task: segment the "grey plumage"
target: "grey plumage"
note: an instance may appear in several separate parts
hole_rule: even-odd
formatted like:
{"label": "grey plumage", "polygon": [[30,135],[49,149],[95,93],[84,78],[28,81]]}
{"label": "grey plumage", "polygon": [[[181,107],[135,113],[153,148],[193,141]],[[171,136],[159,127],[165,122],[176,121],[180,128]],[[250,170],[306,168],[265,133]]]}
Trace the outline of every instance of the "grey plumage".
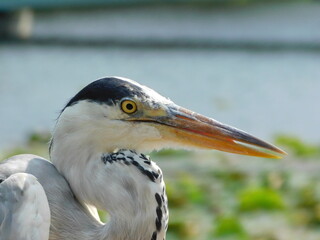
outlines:
{"label": "grey plumage", "polygon": [[[96,235],[97,230],[101,225],[90,213],[87,208],[83,206],[77,201],[64,177],[63,177],[49,161],[34,155],[24,154],[26,155],[18,155],[8,159],[0,164],[0,174],[1,179],[5,179],[18,173],[26,173],[35,177],[44,189],[49,203],[51,214],[50,240],[66,239],[75,240],[88,239],[89,235]],[[6,226],[3,226],[4,222],[1,222],[2,229],[0,233],[1,238],[4,236],[4,229],[8,230]],[[7,207],[14,209],[13,205],[2,206]],[[24,199],[17,199],[17,201],[22,200]],[[28,218],[31,216],[26,216],[24,217]],[[18,202],[17,204],[22,204]]]}
{"label": "grey plumage", "polygon": [[[126,200],[127,204],[135,212],[131,213],[128,209],[128,214],[138,215],[142,214],[141,219],[142,224],[138,224],[143,229],[135,228],[134,232],[122,228],[121,222],[112,222],[108,224],[103,224],[98,220],[94,216],[86,204],[80,203],[74,195],[68,183],[65,179],[56,169],[52,163],[38,156],[26,154],[22,155],[18,155],[8,159],[0,164],[0,179],[5,180],[0,185],[3,189],[5,181],[20,173],[25,173],[38,182],[39,186],[42,186],[49,203],[51,215],[50,240],[87,240],[91,239],[116,240],[129,240],[133,235],[136,240],[150,240],[152,236],[157,237],[160,231],[162,237],[168,226],[168,217],[167,200],[161,170],[143,154],[139,154],[133,151],[121,150],[110,154],[105,154],[101,156],[101,166],[105,166],[105,171],[117,182],[121,182],[121,186],[128,192],[128,198],[123,195]],[[13,222],[9,222],[10,229],[8,226],[8,221],[4,221],[3,215],[4,211],[0,211],[0,240],[21,240],[16,236],[16,231],[11,231],[14,227]],[[148,193],[158,185],[160,190],[156,192],[162,196],[161,207],[155,193],[151,195],[154,203],[154,207],[149,209],[148,205],[139,200],[141,192],[137,188],[147,189]],[[14,211],[18,212],[14,205],[9,203],[5,205],[1,201],[0,210],[9,206],[10,216]],[[137,173],[141,173],[141,171],[145,171],[140,175],[146,180],[138,185],[133,178]],[[145,209],[149,212],[154,213],[151,218],[144,222],[142,210]],[[117,181],[113,174],[118,175],[128,174],[128,177],[124,177],[121,181]],[[36,226],[30,225],[29,230],[33,227],[38,231],[47,231]],[[6,189],[9,195],[13,193],[15,186]],[[132,177],[129,170],[121,166],[125,165],[133,170]],[[22,204],[25,200],[20,197],[18,204]],[[34,200],[26,203],[32,205],[37,204]],[[44,240],[44,238],[30,238],[30,240]],[[147,181],[151,179],[149,174],[153,175],[153,181]],[[119,187],[114,190],[122,192],[120,187]],[[13,235],[13,238],[7,238],[8,234]],[[31,216],[22,216],[23,218],[27,219]],[[114,159],[105,162],[104,159]],[[159,219],[159,208],[161,212],[161,216]],[[151,225],[150,231],[149,229],[147,222]],[[130,164],[124,164],[125,160]],[[140,205],[146,205],[142,208]],[[146,186],[150,187],[149,191]],[[120,168],[120,172],[116,170]],[[0,189],[0,193],[4,192]]]}
{"label": "grey plumage", "polygon": [[46,195],[41,185],[33,175],[22,173],[11,174],[11,176],[4,180],[0,186],[0,234],[0,240],[37,240],[48,239],[49,235],[50,219],[50,212],[47,200]]}

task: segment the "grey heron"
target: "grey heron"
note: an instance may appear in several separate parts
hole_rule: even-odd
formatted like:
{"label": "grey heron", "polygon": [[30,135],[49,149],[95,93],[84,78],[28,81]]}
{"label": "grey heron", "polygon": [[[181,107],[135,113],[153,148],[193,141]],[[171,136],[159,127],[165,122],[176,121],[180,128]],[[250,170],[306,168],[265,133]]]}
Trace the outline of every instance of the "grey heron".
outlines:
{"label": "grey heron", "polygon": [[[0,240],[12,240],[28,239],[36,240],[51,239],[85,240],[89,239],[114,240],[165,240],[169,217],[165,186],[161,169],[142,152],[169,147],[215,149],[233,153],[270,158],[279,158],[284,152],[280,149],[242,131],[181,107],[149,88],[131,80],[118,77],[107,77],[93,82],[86,86],[69,101],[60,113],[53,132],[49,150],[51,162],[36,155],[19,155],[11,157],[0,164]],[[110,215],[110,220],[105,224],[101,223],[96,209],[106,210]]]}

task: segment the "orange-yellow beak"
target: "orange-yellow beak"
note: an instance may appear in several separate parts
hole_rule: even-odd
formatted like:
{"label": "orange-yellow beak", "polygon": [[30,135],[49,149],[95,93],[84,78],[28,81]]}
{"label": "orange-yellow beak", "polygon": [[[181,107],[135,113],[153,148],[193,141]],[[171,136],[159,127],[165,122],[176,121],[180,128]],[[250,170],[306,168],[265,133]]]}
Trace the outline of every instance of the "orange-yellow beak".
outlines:
{"label": "orange-yellow beak", "polygon": [[232,153],[259,157],[272,158],[280,158],[287,153],[273,145],[259,139],[242,131],[227,125],[223,124],[212,119],[175,105],[167,107],[166,111],[156,110],[158,111],[149,111],[145,116],[140,119],[134,119],[137,121],[149,122],[154,124],[159,127],[164,139],[185,146],[195,147],[209,149],[214,149]]}

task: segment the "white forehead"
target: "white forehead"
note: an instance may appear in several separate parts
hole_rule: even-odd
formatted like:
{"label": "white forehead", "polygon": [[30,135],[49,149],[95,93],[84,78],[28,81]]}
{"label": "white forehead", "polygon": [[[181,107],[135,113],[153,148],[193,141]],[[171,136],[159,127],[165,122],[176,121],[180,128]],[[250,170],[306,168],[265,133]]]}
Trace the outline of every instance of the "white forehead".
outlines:
{"label": "white forehead", "polygon": [[150,88],[146,86],[140,84],[130,79],[121,77],[115,77],[117,78],[128,82],[141,88],[144,92],[144,93],[150,97],[150,100],[152,100],[156,102],[167,104],[172,104],[173,102],[169,99],[163,96],[157,92]]}

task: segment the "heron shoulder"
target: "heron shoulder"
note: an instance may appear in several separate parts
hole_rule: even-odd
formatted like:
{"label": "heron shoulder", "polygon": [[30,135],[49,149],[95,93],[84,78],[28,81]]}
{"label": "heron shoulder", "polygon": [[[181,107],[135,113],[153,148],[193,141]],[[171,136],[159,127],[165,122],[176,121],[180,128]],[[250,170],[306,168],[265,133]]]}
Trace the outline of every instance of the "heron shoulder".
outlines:
{"label": "heron shoulder", "polygon": [[10,176],[0,184],[0,217],[1,235],[2,239],[17,239],[15,240],[30,239],[37,240],[48,239],[49,235],[50,219],[50,211],[48,201],[44,189],[33,175],[25,173],[15,173]]}

